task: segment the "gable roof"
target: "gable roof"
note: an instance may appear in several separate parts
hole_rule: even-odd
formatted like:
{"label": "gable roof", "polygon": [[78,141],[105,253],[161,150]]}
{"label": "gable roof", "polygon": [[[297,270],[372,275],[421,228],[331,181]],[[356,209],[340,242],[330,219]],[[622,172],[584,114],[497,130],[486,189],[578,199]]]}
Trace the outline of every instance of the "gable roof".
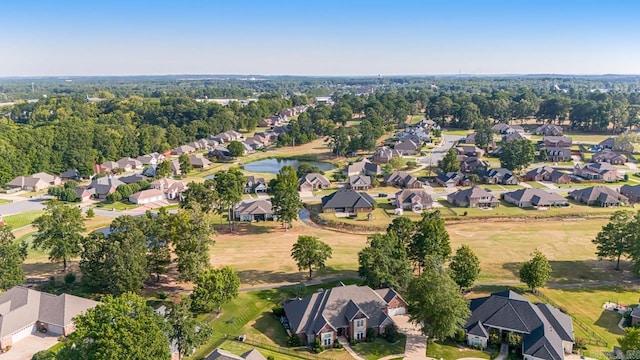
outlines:
{"label": "gable roof", "polygon": [[369,186],[373,183],[370,176],[362,175],[352,175],[354,176],[349,176],[349,182],[350,186]]}
{"label": "gable roof", "polygon": [[562,341],[574,342],[574,335],[571,318],[554,307],[546,304],[533,304],[523,297],[511,291],[497,292],[488,297],[472,300],[470,305],[472,313],[465,326],[466,331],[480,336],[486,331],[485,326],[495,327],[514,331],[523,335],[523,354],[546,360],[562,360],[564,352]]}
{"label": "gable roof", "polygon": [[253,199],[249,200],[244,200],[234,208],[235,212],[241,215],[246,215],[269,214],[273,214],[271,199]]}
{"label": "gable roof", "polygon": [[312,294],[302,299],[296,299],[285,303],[284,308],[286,316],[294,333],[316,334],[326,326],[336,329],[347,326],[359,312],[368,318],[368,327],[374,327],[379,326],[389,321],[389,317],[384,310],[389,304],[379,293],[367,286],[348,285],[335,287],[322,292]]}
{"label": "gable roof", "polygon": [[581,189],[576,189],[568,194],[575,199],[581,199],[586,202],[593,202],[597,200],[601,203],[612,203],[627,202],[628,198],[615,190],[611,188],[604,186],[595,186]]}
{"label": "gable roof", "polygon": [[459,190],[454,193],[448,195],[448,198],[458,203],[467,202],[474,198],[489,197],[491,202],[498,201],[493,195],[481,188],[477,186],[472,187],[464,190]]}
{"label": "gable roof", "polygon": [[432,204],[433,200],[431,196],[427,192],[423,190],[413,189],[403,189],[395,194],[396,204],[397,208],[401,203],[407,203],[425,205]]}
{"label": "gable roof", "polygon": [[299,185],[302,185],[307,183],[312,184],[321,184],[325,186],[330,186],[331,184],[329,180],[323,175],[318,173],[310,173],[299,179]]}
{"label": "gable roof", "polygon": [[58,296],[26,288],[21,286],[17,286],[8,290],[0,296],[0,338],[11,334],[37,321],[41,321],[50,324],[64,327],[72,322],[73,317],[91,308],[95,307],[98,303],[92,300],[78,297],[67,294],[58,295]]}
{"label": "gable roof", "polygon": [[525,188],[517,190],[511,192],[505,193],[504,196],[508,196],[519,202],[530,202],[534,205],[545,205],[557,203],[562,202],[566,202],[566,199],[560,195],[556,193],[549,192],[542,189],[534,188]]}
{"label": "gable roof", "polygon": [[137,200],[150,198],[154,198],[160,196],[164,196],[164,192],[162,190],[156,189],[146,189],[148,190],[143,190],[135,193],[129,196],[129,199]]}
{"label": "gable roof", "polygon": [[322,208],[372,208],[375,201],[369,194],[349,189],[340,189],[333,193],[322,197]]}
{"label": "gable roof", "polygon": [[216,348],[213,352],[206,357],[205,360],[267,360],[258,350],[254,349],[250,350],[239,356],[222,349]]}
{"label": "gable roof", "polygon": [[640,185],[632,185],[624,184],[620,189],[620,193],[627,197],[632,197],[639,198],[640,196]]}

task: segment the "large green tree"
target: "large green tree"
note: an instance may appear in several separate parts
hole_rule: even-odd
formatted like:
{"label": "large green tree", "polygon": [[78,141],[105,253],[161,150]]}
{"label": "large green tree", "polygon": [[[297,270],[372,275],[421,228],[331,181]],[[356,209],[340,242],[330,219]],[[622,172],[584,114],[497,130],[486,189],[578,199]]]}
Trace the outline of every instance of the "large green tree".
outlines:
{"label": "large green tree", "polygon": [[471,287],[480,273],[480,262],[478,257],[469,246],[464,244],[459,248],[458,248],[449,265],[450,275],[451,277],[458,285],[462,289]]}
{"label": "large green tree", "polygon": [[628,354],[631,352],[636,351],[634,352],[640,351],[640,328],[635,328],[631,327],[625,329],[625,335],[618,338],[618,343],[623,354]]}
{"label": "large green tree", "polygon": [[410,244],[416,229],[416,223],[409,218],[405,216],[401,216],[393,219],[391,223],[386,230],[387,234],[394,234],[406,247]]}
{"label": "large green tree", "polygon": [[191,295],[192,307],[194,311],[203,313],[212,311],[217,308],[218,310],[221,305],[237,297],[240,284],[240,280],[236,272],[230,266],[226,266],[216,269],[208,268],[195,279],[195,287]]}
{"label": "large green tree", "polygon": [[83,247],[80,264],[80,269],[83,275],[82,280],[83,284],[97,291],[118,295],[127,292],[139,292],[144,282],[148,277],[146,251],[146,237],[139,227],[138,220],[130,216],[122,216],[115,219],[110,226],[111,233],[106,237],[101,232],[93,232],[83,242]]}
{"label": "large green tree", "polygon": [[438,209],[434,211],[423,212],[422,217],[416,224],[416,230],[408,246],[409,259],[413,261],[415,266],[420,270],[425,268],[428,264],[430,258],[436,259],[442,263],[451,255],[451,251],[449,235],[446,230],[444,221]]}
{"label": "large green tree", "polygon": [[440,169],[445,173],[450,172],[456,172],[460,170],[460,164],[455,150],[450,148],[441,161],[440,159],[439,165]]}
{"label": "large green tree", "polygon": [[196,205],[189,209],[182,209],[175,215],[171,219],[170,223],[169,236],[173,245],[179,274],[178,278],[183,281],[193,281],[200,274],[209,267],[210,263],[209,249],[214,243],[211,237],[214,233],[213,224],[210,222],[209,215],[201,211]]}
{"label": "large green tree", "polygon": [[168,273],[168,267],[171,263],[170,232],[172,217],[164,208],[161,208],[156,216],[149,211],[143,217],[139,218],[139,227],[146,237],[146,256],[147,270],[150,275],[155,277],[156,282],[160,281],[160,275]]}
{"label": "large green tree", "polygon": [[67,270],[67,263],[70,258],[77,256],[80,252],[80,243],[82,239],[82,233],[85,229],[81,209],[75,206],[68,206],[56,201],[52,201],[46,206],[45,214],[34,220],[33,225],[38,229],[32,244],[35,249],[49,250],[49,257],[51,261],[63,261],[63,271]]}
{"label": "large green tree", "polygon": [[178,359],[182,359],[182,356],[192,354],[194,350],[208,340],[212,333],[212,328],[207,322],[198,321],[191,311],[191,297],[182,297],[179,301],[169,302],[165,316],[168,328],[168,338],[176,346],[178,353]]}
{"label": "large green tree", "polygon": [[548,260],[545,255],[536,249],[533,254],[532,259],[522,265],[519,272],[520,280],[524,283],[533,291],[537,288],[545,286],[552,272],[552,268]]}
{"label": "large green tree", "polygon": [[58,359],[81,360],[126,359],[148,360],[170,359],[169,348],[169,341],[165,333],[166,325],[163,318],[154,312],[152,308],[146,305],[145,299],[132,293],[126,293],[116,297],[106,295],[96,307],[88,310],[74,319],[75,331],[68,336],[68,340],[63,345],[58,355]]}
{"label": "large green tree", "polygon": [[190,161],[189,156],[190,155],[185,154],[181,154],[178,159],[180,168],[180,170],[181,174],[185,176],[193,169],[193,166]]}
{"label": "large green tree", "polygon": [[281,221],[286,230],[289,228],[294,220],[297,219],[299,210],[302,206],[298,191],[298,181],[295,169],[291,166],[288,165],[281,168],[276,178],[272,183],[272,204],[274,215],[277,219]]}
{"label": "large green tree", "polygon": [[7,225],[0,225],[0,290],[7,290],[17,285],[23,284],[26,280],[22,265],[27,256],[27,246],[26,242],[17,242],[12,232],[12,228]]}
{"label": "large green tree", "polygon": [[493,132],[490,125],[488,121],[482,120],[477,122],[475,133],[475,145],[480,148],[486,150],[488,149],[488,145],[493,142]]}
{"label": "large green tree", "polygon": [[190,182],[187,188],[183,193],[183,199],[180,206],[187,208],[191,206],[191,204],[197,204],[205,212],[209,213],[217,209],[218,201],[219,200],[216,188],[216,181],[212,179],[205,179],[204,183]]}
{"label": "large green tree", "polygon": [[231,156],[235,158],[243,156],[245,150],[243,144],[238,141],[231,141],[227,146],[227,150],[228,150]]}
{"label": "large green tree", "polygon": [[246,180],[244,176],[240,170],[236,168],[232,168],[226,171],[222,171],[215,174],[215,188],[217,195],[218,209],[221,215],[222,214],[226,213],[228,217],[229,229],[233,230],[234,219],[233,208],[242,200],[242,196],[244,192]]}
{"label": "large green tree", "polygon": [[508,142],[503,142],[501,146],[500,161],[502,167],[511,170],[518,170],[525,168],[533,162],[535,158],[535,149],[533,143],[527,139],[522,139],[520,140],[515,140]]}
{"label": "large green tree", "polygon": [[620,210],[613,213],[608,222],[592,241],[597,247],[596,256],[603,258],[608,258],[616,261],[616,270],[620,270],[620,262],[621,256],[630,254],[632,247],[638,236],[634,214],[629,211]]}
{"label": "large green tree", "polygon": [[388,286],[396,289],[402,291],[406,288],[412,276],[412,267],[411,263],[408,259],[405,244],[397,237],[393,234],[377,234],[369,236],[367,244],[358,254],[359,266],[358,273],[364,280],[365,285],[375,288],[380,288],[384,286]]}
{"label": "large green tree", "polygon": [[444,339],[451,336],[464,325],[467,319],[471,314],[467,301],[462,297],[458,286],[443,269],[432,263],[425,270],[420,277],[412,279],[405,297],[408,307],[409,319],[420,327],[421,332],[429,338]]}
{"label": "large green tree", "polygon": [[312,278],[313,269],[323,269],[327,260],[331,258],[332,254],[332,250],[329,245],[321,241],[317,237],[302,235],[298,237],[297,242],[293,245],[291,253],[292,258],[296,261],[297,265],[300,270],[304,269],[308,269],[309,273],[309,279]]}

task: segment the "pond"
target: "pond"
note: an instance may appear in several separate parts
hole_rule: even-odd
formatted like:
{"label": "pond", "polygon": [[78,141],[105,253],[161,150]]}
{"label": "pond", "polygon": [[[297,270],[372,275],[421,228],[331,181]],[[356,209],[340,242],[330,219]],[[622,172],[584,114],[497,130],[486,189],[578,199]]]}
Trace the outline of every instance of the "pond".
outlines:
{"label": "pond", "polygon": [[244,165],[244,169],[251,172],[260,173],[267,173],[278,174],[279,170],[286,165],[290,165],[297,169],[300,163],[306,163],[316,167],[323,171],[329,171],[337,168],[336,166],[330,163],[313,161],[301,161],[293,159],[282,159],[269,158],[249,163]]}

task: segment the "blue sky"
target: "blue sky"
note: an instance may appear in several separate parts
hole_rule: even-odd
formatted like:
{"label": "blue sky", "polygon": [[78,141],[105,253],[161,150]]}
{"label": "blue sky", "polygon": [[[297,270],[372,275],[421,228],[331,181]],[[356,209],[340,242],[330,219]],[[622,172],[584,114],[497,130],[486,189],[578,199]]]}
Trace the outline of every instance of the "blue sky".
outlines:
{"label": "blue sky", "polygon": [[540,0],[483,1],[323,0],[270,1],[246,0],[242,1],[204,0],[199,1],[131,0],[78,1],[64,0],[48,1],[8,0],[0,5],[0,76],[126,75],[147,74],[383,75],[420,74],[521,74],[528,73],[601,74],[609,73],[640,74],[640,1]]}

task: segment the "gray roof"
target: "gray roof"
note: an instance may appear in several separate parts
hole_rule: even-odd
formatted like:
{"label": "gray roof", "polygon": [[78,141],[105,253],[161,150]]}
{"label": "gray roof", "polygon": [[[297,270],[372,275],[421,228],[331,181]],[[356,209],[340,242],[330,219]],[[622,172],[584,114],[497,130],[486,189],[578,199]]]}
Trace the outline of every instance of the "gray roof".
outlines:
{"label": "gray roof", "polygon": [[120,177],[119,180],[124,183],[127,184],[136,183],[145,180],[147,180],[147,177],[141,174],[132,174],[134,175]]}
{"label": "gray roof", "polygon": [[88,309],[95,307],[98,303],[95,301],[66,294],[56,296],[51,294],[45,293],[19,286],[15,286],[4,293],[0,297],[0,338],[11,334],[38,321],[63,327],[71,323],[73,318],[79,314],[84,312]]}
{"label": "gray roof", "polygon": [[354,175],[349,177],[349,182],[350,186],[369,186],[373,183],[370,176],[360,175]]}
{"label": "gray roof", "polygon": [[388,293],[380,294],[367,286],[347,285],[349,286],[340,286],[299,299],[292,300],[284,304],[285,314],[294,333],[316,334],[327,325],[335,329],[347,326],[357,314],[362,313],[368,320],[368,327],[376,327],[392,321],[384,310],[390,303],[383,298],[383,295],[389,297]]}
{"label": "gray roof", "polygon": [[213,352],[206,357],[205,360],[267,360],[260,352],[255,349],[250,350],[239,356],[222,349],[216,348]]}
{"label": "gray roof", "polygon": [[322,208],[372,208],[375,201],[369,194],[349,189],[340,189],[333,193],[322,197]]}
{"label": "gray roof", "polygon": [[562,202],[568,202],[565,198],[556,193],[552,193],[541,189],[535,188],[525,188],[510,192],[504,194],[505,198],[507,196],[517,201],[522,202],[530,202],[534,205],[538,206],[539,205],[543,206],[552,204],[556,204]]}
{"label": "gray roof", "polygon": [[241,215],[248,215],[269,214],[273,214],[271,199],[255,199],[251,200],[245,200],[236,206],[234,210],[236,214]]}
{"label": "gray roof", "polygon": [[112,187],[115,188],[125,183],[118,179],[110,176],[98,178],[93,179],[91,183],[88,187],[88,189],[93,189],[97,195],[107,195]]}
{"label": "gray roof", "polygon": [[574,334],[571,318],[554,307],[546,304],[533,304],[523,297],[511,291],[495,293],[488,297],[472,300],[470,305],[472,313],[465,326],[468,332],[480,336],[489,327],[507,329],[523,334],[523,354],[546,360],[562,360],[564,352],[562,341],[574,342]]}
{"label": "gray roof", "polygon": [[569,196],[577,200],[581,200],[590,203],[596,201],[596,200],[603,204],[614,204],[628,201],[627,197],[619,193],[614,189],[604,186],[594,186],[590,187],[581,189],[577,189],[569,193]]}
{"label": "gray roof", "polygon": [[477,186],[472,187],[467,189],[457,191],[457,192],[448,195],[448,200],[451,200],[457,204],[462,203],[466,203],[470,202],[470,199],[484,197],[490,197],[492,202],[499,202],[493,195],[481,188]]}
{"label": "gray roof", "polygon": [[640,196],[640,185],[632,185],[624,184],[620,189],[620,193],[630,198],[632,197],[639,198]]}
{"label": "gray roof", "polygon": [[60,174],[60,178],[65,179],[76,179],[80,177],[79,175],[79,171],[76,169],[70,169]]}
{"label": "gray roof", "polygon": [[555,169],[550,166],[546,165],[533,169],[529,171],[525,174],[526,177],[533,178],[539,175],[549,174],[553,172],[554,170]]}
{"label": "gray roof", "polygon": [[631,313],[631,317],[633,317],[640,318],[640,306],[634,307]]}
{"label": "gray roof", "polygon": [[403,189],[395,194],[396,203],[396,207],[399,207],[400,204],[405,203],[425,205],[430,205],[434,202],[432,198],[426,191],[417,189]]}
{"label": "gray roof", "polygon": [[319,183],[325,186],[330,186],[331,184],[329,180],[323,175],[318,173],[310,173],[299,179],[299,185],[302,185],[306,183],[314,184]]}

